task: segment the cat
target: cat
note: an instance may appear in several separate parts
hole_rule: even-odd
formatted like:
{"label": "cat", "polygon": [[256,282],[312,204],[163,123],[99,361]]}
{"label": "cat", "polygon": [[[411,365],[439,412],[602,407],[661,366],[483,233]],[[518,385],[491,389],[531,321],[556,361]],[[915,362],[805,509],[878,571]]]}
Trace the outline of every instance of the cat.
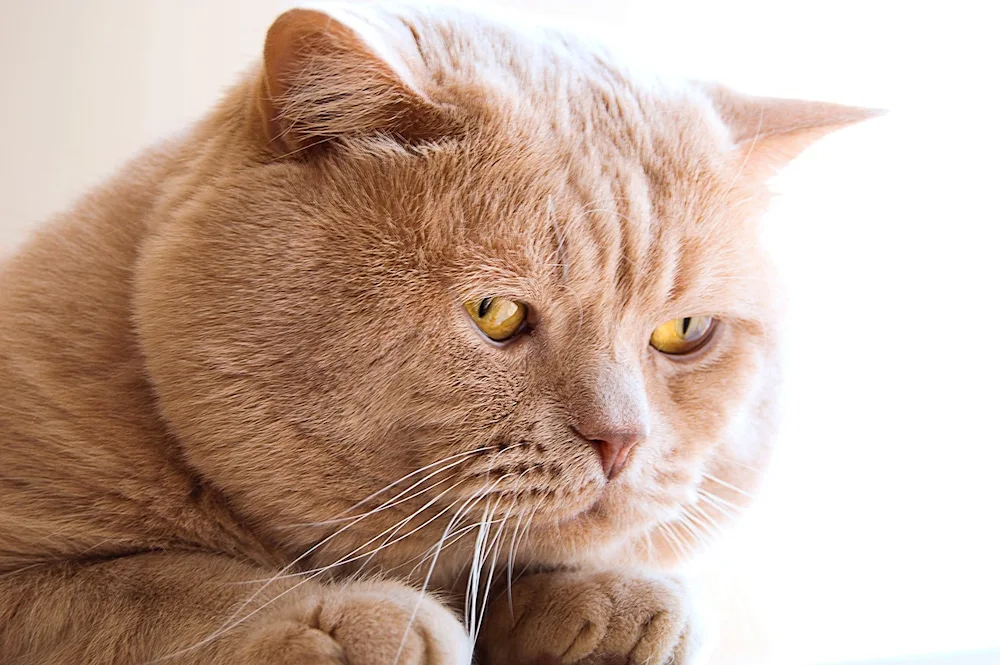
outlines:
{"label": "cat", "polygon": [[139,663],[426,665],[560,663],[692,663],[700,641],[688,591],[673,570],[747,504],[769,459],[779,380],[780,290],[757,239],[756,221],[767,205],[767,179],[813,140],[874,113],[834,104],[752,97],[715,84],[640,79],[605,49],[556,30],[523,27],[463,9],[345,8],[330,13],[291,9],[271,25],[260,63],[186,134],[145,153],[36,234],[0,270],[0,659],[4,664]]}

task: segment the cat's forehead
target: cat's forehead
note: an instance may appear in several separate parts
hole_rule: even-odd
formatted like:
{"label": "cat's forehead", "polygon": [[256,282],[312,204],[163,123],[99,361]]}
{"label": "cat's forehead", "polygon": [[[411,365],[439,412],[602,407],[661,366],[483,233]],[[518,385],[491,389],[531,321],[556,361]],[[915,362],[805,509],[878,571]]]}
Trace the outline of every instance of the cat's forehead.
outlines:
{"label": "cat's forehead", "polygon": [[[459,271],[472,266],[492,266],[482,273],[484,281],[513,289],[533,289],[546,295],[572,293],[573,298],[649,310],[699,288],[700,282],[715,276],[734,281],[743,261],[718,265],[718,257],[731,255],[755,241],[749,224],[740,224],[738,204],[745,191],[735,186],[732,170],[710,135],[704,136],[694,109],[663,109],[664,124],[656,124],[637,114],[629,123],[621,122],[615,109],[602,106],[579,112],[590,116],[574,130],[525,139],[516,128],[500,140],[505,148],[486,145],[464,165],[454,209],[428,221],[432,226],[444,222],[458,231],[448,239],[462,250],[457,262]],[[710,307],[731,308],[730,302],[721,302]],[[727,297],[716,287],[720,302]]]}
{"label": "cat's forehead", "polygon": [[542,29],[532,29],[462,11],[400,14],[419,47],[409,55],[420,60],[409,67],[420,74],[429,96],[472,114],[479,131],[445,148],[432,159],[428,204],[423,219],[422,248],[450,267],[449,276],[470,293],[489,287],[540,299],[569,291],[577,298],[624,303],[647,309],[715,274],[732,281],[740,265],[721,266],[716,257],[732,254],[732,245],[751,241],[740,227],[725,228],[734,193],[732,168],[726,154],[728,134],[704,92],[692,84],[636,74],[636,70],[598,45]]}
{"label": "cat's forehead", "polygon": [[693,166],[668,170],[649,168],[633,157],[607,155],[605,160],[553,167],[542,175],[528,163],[524,171],[477,179],[478,190],[454,198],[460,208],[430,221],[431,225],[460,218],[465,223],[451,226],[452,267],[473,290],[494,289],[533,300],[573,299],[575,305],[593,303],[606,307],[656,313],[672,303],[684,311],[734,312],[748,303],[747,294],[731,288],[753,277],[756,240],[750,223],[744,224],[731,204],[738,192],[726,178],[727,174]]}

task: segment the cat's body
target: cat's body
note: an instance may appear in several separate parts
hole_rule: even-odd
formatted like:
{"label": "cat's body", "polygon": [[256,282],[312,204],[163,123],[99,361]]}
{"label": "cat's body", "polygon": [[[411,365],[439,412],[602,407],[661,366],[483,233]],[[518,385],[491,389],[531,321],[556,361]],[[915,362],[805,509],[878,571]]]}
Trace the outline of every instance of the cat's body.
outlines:
{"label": "cat's body", "polygon": [[[556,655],[570,663],[632,655],[634,662],[685,661],[692,647],[683,591],[661,572],[745,502],[766,462],[776,384],[776,311],[772,282],[756,242],[753,220],[766,200],[763,178],[814,136],[867,115],[841,106],[747,99],[718,88],[690,85],[668,90],[637,83],[604,55],[563,37],[525,34],[463,13],[326,17],[301,11],[284,16],[269,34],[264,65],[233,90],[217,110],[181,139],[144,156],[39,234],[0,271],[0,660],[5,663],[139,663],[174,654],[175,662],[250,663],[456,664],[468,660],[472,644],[447,602],[476,627],[488,578],[501,578],[502,591],[486,612],[481,653],[497,665]],[[482,338],[460,304],[489,295],[527,302],[526,328],[504,346]],[[718,320],[710,345],[688,358],[669,358],[649,345],[650,332],[663,322],[694,314]],[[615,442],[616,467],[606,463],[604,443]]]}

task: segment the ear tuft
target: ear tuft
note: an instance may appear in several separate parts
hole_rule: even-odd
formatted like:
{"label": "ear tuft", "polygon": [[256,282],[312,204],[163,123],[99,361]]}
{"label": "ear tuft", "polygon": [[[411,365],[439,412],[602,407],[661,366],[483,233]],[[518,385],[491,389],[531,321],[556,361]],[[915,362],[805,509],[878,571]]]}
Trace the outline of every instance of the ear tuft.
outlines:
{"label": "ear tuft", "polygon": [[734,146],[741,153],[746,173],[752,177],[766,178],[793,159],[810,144],[830,132],[884,114],[882,110],[846,106],[823,102],[749,96],[718,85],[705,87],[715,108],[729,129]]}
{"label": "ear tuft", "polygon": [[363,38],[360,30],[319,11],[293,9],[281,15],[269,29],[266,40],[258,103],[268,141],[280,152],[296,152],[343,137],[376,134],[390,135],[404,141],[413,142],[437,139],[450,132],[453,124],[444,110],[420,93],[412,82],[413,77],[391,53],[380,53],[373,44],[379,40]]}

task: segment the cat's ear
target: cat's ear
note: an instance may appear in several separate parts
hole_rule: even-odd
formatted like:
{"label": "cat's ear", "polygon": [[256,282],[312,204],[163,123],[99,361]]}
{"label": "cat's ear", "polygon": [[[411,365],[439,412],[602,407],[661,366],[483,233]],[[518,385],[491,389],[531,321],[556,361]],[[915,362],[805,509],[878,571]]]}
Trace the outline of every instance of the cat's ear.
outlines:
{"label": "cat's ear", "polygon": [[381,134],[412,142],[436,139],[449,132],[453,126],[445,111],[419,91],[394,40],[413,41],[413,35],[407,29],[401,34],[383,34],[374,26],[355,19],[349,22],[314,10],[294,9],[281,15],[268,30],[258,93],[258,105],[267,141],[280,153],[297,152],[347,136]]}
{"label": "cat's ear", "polygon": [[794,158],[811,143],[832,131],[883,114],[882,110],[845,106],[831,103],[790,99],[758,97],[742,94],[721,86],[713,85],[705,87],[717,111],[729,129],[733,144],[743,166],[743,173],[751,178],[766,179]]}

